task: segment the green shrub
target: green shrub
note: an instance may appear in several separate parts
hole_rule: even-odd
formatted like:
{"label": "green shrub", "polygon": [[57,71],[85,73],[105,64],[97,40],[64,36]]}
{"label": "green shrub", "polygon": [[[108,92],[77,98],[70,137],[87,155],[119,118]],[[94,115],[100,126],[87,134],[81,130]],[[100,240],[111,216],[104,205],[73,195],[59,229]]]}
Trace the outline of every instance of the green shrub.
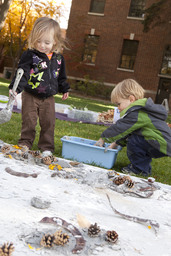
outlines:
{"label": "green shrub", "polygon": [[71,89],[75,90],[77,92],[82,95],[87,96],[95,97],[95,96],[102,99],[109,100],[110,100],[110,96],[113,89],[113,87],[104,85],[104,83],[103,82],[99,82],[91,80],[90,80],[88,75],[86,75],[85,77],[84,75],[84,80],[80,80],[72,81],[74,80],[70,81],[70,83]]}

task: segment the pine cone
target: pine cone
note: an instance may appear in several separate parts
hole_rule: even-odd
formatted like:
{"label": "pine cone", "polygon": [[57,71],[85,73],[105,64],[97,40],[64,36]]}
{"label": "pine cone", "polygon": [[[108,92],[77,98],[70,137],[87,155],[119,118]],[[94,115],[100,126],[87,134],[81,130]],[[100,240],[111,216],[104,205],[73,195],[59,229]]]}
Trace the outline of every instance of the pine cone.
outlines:
{"label": "pine cone", "polygon": [[115,243],[118,239],[118,234],[114,231],[107,231],[106,234],[106,240],[109,242]]}
{"label": "pine cone", "polygon": [[54,233],[56,234],[54,234],[55,238],[54,243],[57,245],[62,245],[62,246],[68,242],[69,242],[69,237],[67,233],[62,233],[62,230],[60,230]]}
{"label": "pine cone", "polygon": [[125,178],[125,180],[131,180],[130,176],[126,175],[124,176]]}
{"label": "pine cone", "polygon": [[33,156],[36,157],[40,157],[41,155],[41,153],[38,149],[37,151],[33,151]]}
{"label": "pine cone", "polygon": [[19,156],[19,153],[20,155],[19,150],[15,149],[13,150],[11,150],[10,153],[13,154],[18,154]]}
{"label": "pine cone", "polygon": [[98,227],[96,222],[94,225],[92,223],[88,229],[88,235],[93,236],[98,236],[99,232],[101,231],[99,225]]}
{"label": "pine cone", "polygon": [[44,164],[49,165],[52,163],[51,157],[49,156],[45,157],[42,159],[42,160]]}
{"label": "pine cone", "polygon": [[134,186],[134,182],[130,179],[128,179],[125,181],[125,185],[130,188],[132,188]]}
{"label": "pine cone", "polygon": [[51,155],[52,156],[49,156],[51,160],[51,163],[57,161],[57,158],[55,156]]}
{"label": "pine cone", "polygon": [[4,153],[9,153],[10,151],[10,147],[11,149],[10,145],[4,144],[1,148],[1,152]]}
{"label": "pine cone", "polygon": [[21,157],[25,158],[23,159],[28,159],[28,152],[22,152],[21,155]]}
{"label": "pine cone", "polygon": [[110,179],[116,176],[117,175],[116,171],[112,171],[114,170],[108,172],[108,178]]}
{"label": "pine cone", "polygon": [[25,145],[18,145],[21,149],[22,152],[28,152],[29,151],[29,147]]}
{"label": "pine cone", "polygon": [[14,251],[14,248],[13,243],[7,244],[9,243],[4,243],[4,245],[0,247],[0,256],[11,256],[13,251]]}
{"label": "pine cone", "polygon": [[125,176],[119,176],[113,179],[113,183],[116,185],[120,185],[124,183],[125,181]]}
{"label": "pine cone", "polygon": [[34,157],[38,157],[42,155],[41,154],[39,150],[36,151],[30,150],[27,152]]}
{"label": "pine cone", "polygon": [[42,237],[40,244],[41,245],[44,247],[50,248],[54,246],[55,235],[54,237],[54,235],[46,234]]}

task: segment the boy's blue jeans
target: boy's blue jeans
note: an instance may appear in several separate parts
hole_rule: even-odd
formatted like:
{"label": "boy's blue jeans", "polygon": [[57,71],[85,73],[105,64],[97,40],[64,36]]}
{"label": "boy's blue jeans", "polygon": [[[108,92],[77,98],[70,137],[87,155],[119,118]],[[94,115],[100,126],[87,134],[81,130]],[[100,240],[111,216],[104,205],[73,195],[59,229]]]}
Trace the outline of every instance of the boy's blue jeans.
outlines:
{"label": "boy's blue jeans", "polygon": [[137,134],[132,134],[132,135],[128,137],[127,148],[127,155],[131,163],[128,167],[135,173],[138,174],[142,173],[143,175],[147,176],[151,174],[151,164],[152,158],[158,158],[166,156],[166,155],[162,153],[153,147],[145,140],[143,136],[135,135]]}

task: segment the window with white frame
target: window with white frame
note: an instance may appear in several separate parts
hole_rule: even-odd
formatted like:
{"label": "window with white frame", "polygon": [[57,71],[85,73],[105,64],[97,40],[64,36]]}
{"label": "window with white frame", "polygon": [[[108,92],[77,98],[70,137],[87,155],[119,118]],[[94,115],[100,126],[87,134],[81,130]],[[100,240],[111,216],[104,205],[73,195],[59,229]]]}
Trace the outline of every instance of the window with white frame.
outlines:
{"label": "window with white frame", "polygon": [[120,63],[119,68],[127,69],[132,70],[134,69],[134,66],[137,53],[139,41],[133,40],[129,40],[125,39],[123,42],[123,45],[121,55]]}
{"label": "window with white frame", "polygon": [[143,18],[144,10],[145,8],[145,4],[146,0],[131,0],[131,2],[128,16],[131,17]]}
{"label": "window with white frame", "polygon": [[97,52],[97,49],[99,40],[99,36],[93,35],[86,35],[85,40],[85,44],[83,56],[83,61],[87,63],[90,63],[95,64]]}
{"label": "window with white frame", "polygon": [[105,4],[106,0],[91,0],[90,8],[89,12],[96,13],[98,13],[103,14],[104,12]]}
{"label": "window with white frame", "polygon": [[171,75],[171,45],[167,45],[165,49],[163,58],[162,63],[161,74],[167,75]]}

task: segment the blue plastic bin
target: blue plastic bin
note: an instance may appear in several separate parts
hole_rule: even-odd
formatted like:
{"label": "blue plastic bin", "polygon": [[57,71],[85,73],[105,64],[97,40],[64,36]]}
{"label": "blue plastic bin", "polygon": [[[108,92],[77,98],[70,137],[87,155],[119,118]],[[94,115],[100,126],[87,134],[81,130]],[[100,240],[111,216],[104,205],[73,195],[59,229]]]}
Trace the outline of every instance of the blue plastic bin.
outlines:
{"label": "blue plastic bin", "polygon": [[79,162],[87,163],[88,164],[92,164],[103,167],[109,169],[113,167],[117,157],[118,152],[122,149],[119,145],[117,149],[108,149],[106,153],[104,148],[111,144],[105,144],[105,147],[100,147],[93,145],[97,142],[95,140],[91,140],[78,137],[69,136],[65,136],[61,138],[62,144],[62,157],[68,159],[75,160]]}

